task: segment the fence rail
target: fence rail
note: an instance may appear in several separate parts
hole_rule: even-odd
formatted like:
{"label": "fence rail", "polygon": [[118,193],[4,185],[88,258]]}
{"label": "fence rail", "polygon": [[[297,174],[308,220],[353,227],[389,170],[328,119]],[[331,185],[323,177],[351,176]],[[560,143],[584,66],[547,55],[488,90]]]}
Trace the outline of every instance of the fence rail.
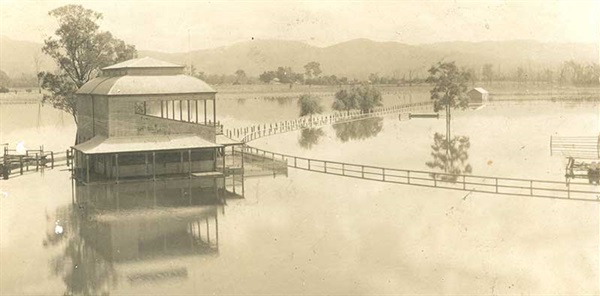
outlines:
{"label": "fence rail", "polygon": [[363,113],[359,111],[339,112],[328,114],[309,117],[304,117],[296,119],[267,124],[260,124],[242,128],[224,130],[224,134],[228,137],[238,139],[244,142],[249,142],[264,137],[287,132],[299,130],[306,128],[311,128],[334,124],[354,121],[372,117],[384,116],[389,114],[406,113],[423,109],[432,106],[431,102],[416,103],[377,108],[368,113]]}
{"label": "fence rail", "polygon": [[474,175],[455,175],[431,171],[411,170],[349,163],[301,157],[273,152],[247,146],[242,147],[240,152],[248,156],[257,155],[270,158],[292,168],[328,174],[384,182],[416,186],[449,189],[465,191],[509,195],[561,199],[570,200],[600,202],[600,190],[597,186],[585,183],[566,182],[545,180],[512,178]]}

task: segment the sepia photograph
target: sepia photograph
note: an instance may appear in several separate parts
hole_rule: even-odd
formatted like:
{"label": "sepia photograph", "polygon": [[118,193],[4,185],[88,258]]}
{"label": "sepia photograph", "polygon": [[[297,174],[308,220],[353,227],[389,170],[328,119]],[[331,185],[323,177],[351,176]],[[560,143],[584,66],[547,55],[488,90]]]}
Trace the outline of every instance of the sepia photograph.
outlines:
{"label": "sepia photograph", "polygon": [[339,0],[218,0],[0,0],[0,295],[600,295],[600,0],[533,0],[399,0],[395,1]]}

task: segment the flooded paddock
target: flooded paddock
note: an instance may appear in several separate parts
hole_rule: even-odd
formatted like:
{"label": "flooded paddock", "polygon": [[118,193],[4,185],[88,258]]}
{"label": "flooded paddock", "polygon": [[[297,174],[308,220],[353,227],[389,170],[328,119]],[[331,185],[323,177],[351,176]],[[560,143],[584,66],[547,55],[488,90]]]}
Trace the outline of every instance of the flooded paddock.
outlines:
{"label": "flooded paddock", "polygon": [[[230,185],[183,180],[157,184],[150,182],[84,186],[73,183],[65,167],[17,176],[1,183],[0,212],[0,259],[2,263],[1,294],[157,294],[425,294],[440,293],[511,294],[517,291],[534,294],[590,294],[599,292],[598,223],[598,203],[594,203],[465,192],[391,184],[291,169],[275,172],[259,165],[244,177],[244,199],[219,190],[232,191]],[[598,103],[494,103],[481,109],[453,112],[452,135],[469,137],[468,159],[473,174],[564,181],[564,157],[550,155],[550,135],[594,135],[598,133]],[[399,120],[395,115],[265,137],[249,143],[255,147],[299,156],[428,171],[437,134],[445,131],[444,119]],[[74,141],[74,126],[70,117],[45,106],[39,114],[37,105],[2,105],[2,142],[46,145],[47,149],[62,149]],[[264,118],[259,111],[249,111],[235,100],[218,105],[226,116],[247,115],[234,124],[269,122],[296,117],[296,103],[265,102],[253,108],[266,109]]]}

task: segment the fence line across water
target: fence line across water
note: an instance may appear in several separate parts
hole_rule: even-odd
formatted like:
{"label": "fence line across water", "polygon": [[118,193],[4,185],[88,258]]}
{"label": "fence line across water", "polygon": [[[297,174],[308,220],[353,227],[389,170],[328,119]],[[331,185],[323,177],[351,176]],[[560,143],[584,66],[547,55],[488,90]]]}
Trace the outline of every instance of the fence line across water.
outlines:
{"label": "fence line across water", "polygon": [[427,107],[432,106],[432,102],[421,102],[417,103],[407,104],[376,108],[372,112],[364,113],[355,110],[347,112],[337,112],[329,114],[306,117],[282,121],[276,123],[264,124],[260,124],[242,128],[224,130],[224,134],[228,137],[238,139],[245,143],[267,136],[309,128],[313,128],[328,125],[347,122],[398,113],[406,113],[413,111],[421,110]]}
{"label": "fence line across water", "polygon": [[241,148],[240,152],[247,155],[257,155],[269,158],[274,162],[278,162],[289,167],[309,171],[375,181],[424,187],[448,189],[464,191],[519,196],[547,198],[582,201],[600,202],[600,187],[591,184],[583,183],[565,182],[545,180],[512,178],[474,175],[456,175],[431,171],[411,170],[341,162],[302,157],[268,151],[252,147],[246,145]]}

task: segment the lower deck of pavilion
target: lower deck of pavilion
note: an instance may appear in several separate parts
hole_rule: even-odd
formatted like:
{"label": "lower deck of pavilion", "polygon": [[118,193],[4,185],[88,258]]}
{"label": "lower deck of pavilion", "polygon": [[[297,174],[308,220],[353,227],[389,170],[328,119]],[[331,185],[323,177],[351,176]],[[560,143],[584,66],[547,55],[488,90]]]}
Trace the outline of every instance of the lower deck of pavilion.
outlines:
{"label": "lower deck of pavilion", "polygon": [[149,179],[154,180],[187,177],[217,178],[223,176],[226,171],[226,146],[210,142],[196,136],[160,136],[149,138],[94,138],[87,142],[72,147],[74,160],[73,178],[83,183],[124,182],[132,180]]}

